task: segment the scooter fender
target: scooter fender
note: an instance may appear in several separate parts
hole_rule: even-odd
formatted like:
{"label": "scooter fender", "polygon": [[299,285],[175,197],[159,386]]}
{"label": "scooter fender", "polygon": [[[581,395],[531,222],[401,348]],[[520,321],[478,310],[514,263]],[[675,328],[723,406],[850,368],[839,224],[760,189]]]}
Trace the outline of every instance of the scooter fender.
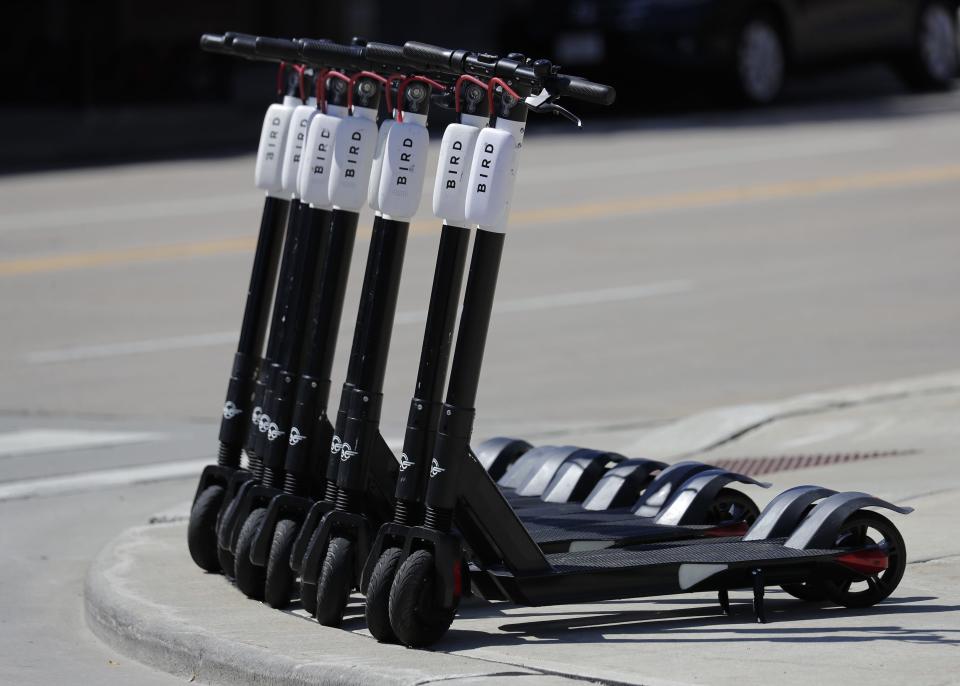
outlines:
{"label": "scooter fender", "polygon": [[266,191],[268,195],[286,199],[290,197],[283,192],[282,175],[286,138],[294,110],[301,102],[297,97],[285,96],[282,103],[272,104],[266,112],[262,127],[255,168],[255,183],[257,187]]}
{"label": "scooter fender", "polygon": [[253,564],[259,566],[266,566],[272,544],[274,533],[278,524],[281,519],[289,519],[301,524],[313,503],[309,499],[288,494],[281,494],[274,497],[269,503],[265,517],[251,547],[250,558]]}
{"label": "scooter fender", "polygon": [[316,98],[309,98],[305,104],[297,106],[292,114],[286,141],[282,164],[281,180],[282,190],[287,197],[296,197],[298,193],[298,180],[300,164],[305,152],[310,125],[312,120],[319,112],[316,106]]}
{"label": "scooter fender", "polygon": [[371,545],[361,573],[360,584],[360,589],[365,595],[374,569],[381,555],[389,548],[396,547],[402,549],[405,541],[411,529],[410,526],[389,522],[380,526]]}
{"label": "scooter fender", "polygon": [[789,536],[806,514],[811,505],[817,501],[835,494],[834,490],[813,485],[801,485],[789,489],[777,495],[764,509],[742,540],[764,540]]}
{"label": "scooter fender", "polygon": [[655,517],[683,484],[694,475],[712,469],[712,466],[696,461],[682,461],[670,465],[661,471],[653,481],[644,489],[643,493],[632,510],[633,514],[640,517]]}
{"label": "scooter fender", "polygon": [[477,446],[475,453],[477,460],[481,463],[492,479],[499,480],[505,473],[509,467],[515,463],[518,458],[533,448],[531,444],[524,440],[505,437],[495,437],[486,440]]}
{"label": "scooter fender", "polygon": [[665,525],[679,525],[704,524],[711,506],[722,488],[732,482],[736,482],[769,488],[771,484],[758,481],[747,476],[720,469],[710,469],[694,476],[681,485],[656,517],[655,523]]}
{"label": "scooter fender", "polygon": [[317,113],[311,121],[307,137],[306,147],[299,171],[297,188],[301,201],[316,207],[326,208],[331,206],[330,195],[330,183],[335,141],[339,125],[344,121],[346,109],[328,104],[327,113]]}
{"label": "scooter fender", "polygon": [[910,507],[900,507],[883,500],[862,492],[842,492],[825,498],[815,507],[783,545],[790,548],[802,549],[830,548],[835,544],[836,534],[847,518],[858,510],[867,507],[885,508],[901,514],[910,514],[914,509]]}
{"label": "scooter fender", "polygon": [[236,546],[243,526],[247,519],[254,510],[268,505],[271,499],[277,495],[277,488],[256,484],[244,489],[242,496],[238,498],[239,503],[233,514],[232,520],[225,522],[230,529],[228,549],[232,552],[236,552]]}
{"label": "scooter fender", "polygon": [[558,449],[570,451],[575,450],[575,446],[540,445],[526,451],[511,465],[497,482],[502,488],[518,489],[537,471],[544,460],[549,458],[551,454]]}
{"label": "scooter fender", "polygon": [[223,466],[215,464],[205,466],[200,477],[193,501],[194,502],[204,490],[212,486],[217,485],[224,487],[225,490],[232,476],[236,473],[243,470],[232,467]]}
{"label": "scooter fender", "polygon": [[390,129],[387,137],[383,158],[383,164],[378,193],[379,210],[387,217],[402,221],[411,218],[417,211],[421,198],[427,167],[427,157],[429,141],[425,115],[406,114],[406,120],[395,123]]}
{"label": "scooter fender", "polygon": [[544,502],[567,503],[581,502],[593,489],[606,472],[608,466],[622,462],[627,458],[617,453],[585,448],[575,452],[562,463],[540,496]]}
{"label": "scooter fender", "polygon": [[290,565],[291,569],[297,573],[301,571],[304,559],[311,540],[318,528],[323,517],[334,508],[334,503],[326,500],[319,500],[312,505],[301,527],[291,552]]}
{"label": "scooter fender", "polygon": [[353,538],[355,558],[354,568],[356,576],[353,582],[358,583],[363,566],[369,554],[372,524],[364,515],[336,510],[331,510],[324,515],[319,526],[312,536],[302,562],[300,572],[302,579],[318,581],[329,544],[335,534],[346,534]]}
{"label": "scooter fender", "polygon": [[562,465],[570,458],[583,449],[577,446],[563,446],[554,448],[545,454],[537,467],[516,489],[517,494],[523,496],[541,496]]}
{"label": "scooter fender", "polygon": [[665,463],[644,458],[629,458],[606,472],[581,504],[585,510],[598,511],[621,507],[629,507],[636,502],[640,494],[653,480],[653,472],[667,468]]}
{"label": "scooter fender", "polygon": [[433,197],[433,211],[434,215],[453,224],[458,225],[466,221],[466,200],[470,169],[474,156],[476,141],[482,129],[462,123],[454,123],[447,126],[441,143],[439,155],[439,164],[436,176]]}
{"label": "scooter fender", "polygon": [[339,124],[334,142],[329,194],[332,205],[338,208],[351,211],[358,211],[364,204],[367,198],[370,176],[377,145],[378,133],[375,121],[376,112],[367,108],[354,107],[354,116],[346,118]]}

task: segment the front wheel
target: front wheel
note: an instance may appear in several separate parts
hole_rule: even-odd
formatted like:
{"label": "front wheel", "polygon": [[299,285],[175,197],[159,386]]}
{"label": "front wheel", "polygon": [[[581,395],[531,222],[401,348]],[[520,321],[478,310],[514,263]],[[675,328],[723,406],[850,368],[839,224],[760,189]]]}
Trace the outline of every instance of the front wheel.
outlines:
{"label": "front wheel", "polygon": [[218,557],[216,524],[218,515],[225,493],[224,488],[218,485],[214,485],[206,488],[198,495],[191,509],[188,527],[188,547],[192,558],[197,565],[208,572],[217,572],[221,571],[220,561]]}
{"label": "front wheel", "polygon": [[398,639],[409,647],[425,647],[437,642],[448,631],[456,612],[456,605],[447,609],[438,602],[434,557],[432,551],[420,550],[411,554],[400,567],[390,593],[389,604],[390,623]]}
{"label": "front wheel", "polygon": [[940,0],[933,0],[923,5],[915,25],[912,49],[899,66],[899,71],[908,85],[917,90],[944,90],[950,87],[957,74],[958,66],[958,51],[957,20],[955,11],[951,11],[950,6]]}
{"label": "front wheel", "polygon": [[290,555],[298,532],[298,525],[294,520],[283,519],[278,524],[275,530],[267,564],[264,591],[265,602],[272,607],[277,609],[285,607],[291,602],[294,584],[294,576],[289,564]]}
{"label": "front wheel", "polygon": [[734,53],[733,76],[738,96],[746,103],[752,105],[765,105],[774,101],[782,90],[786,75],[786,55],[785,44],[782,33],[773,17],[763,13],[748,18],[734,35]]}
{"label": "front wheel", "polygon": [[266,508],[258,508],[253,511],[244,522],[237,541],[235,555],[235,581],[237,586],[247,597],[257,600],[263,600],[266,571],[264,567],[254,565],[250,558],[252,548],[266,515]]}
{"label": "front wheel", "polygon": [[370,578],[366,592],[365,605],[365,615],[369,631],[374,638],[383,643],[395,643],[397,638],[391,626],[389,616],[389,600],[391,589],[399,567],[402,551],[398,548],[388,548],[378,559]]}
{"label": "front wheel", "polygon": [[316,616],[320,624],[327,626],[339,626],[342,622],[349,596],[354,584],[353,560],[354,556],[353,541],[343,537],[336,537],[329,543],[322,567],[316,595]]}
{"label": "front wheel", "polygon": [[873,573],[862,573],[850,572],[845,576],[830,578],[823,582],[824,593],[830,601],[847,608],[863,608],[871,606],[885,599],[895,590],[902,578],[906,565],[906,549],[902,536],[890,520],[878,513],[864,510],[853,514],[844,523],[837,535],[836,544],[837,548],[874,549],[887,557],[886,569]]}

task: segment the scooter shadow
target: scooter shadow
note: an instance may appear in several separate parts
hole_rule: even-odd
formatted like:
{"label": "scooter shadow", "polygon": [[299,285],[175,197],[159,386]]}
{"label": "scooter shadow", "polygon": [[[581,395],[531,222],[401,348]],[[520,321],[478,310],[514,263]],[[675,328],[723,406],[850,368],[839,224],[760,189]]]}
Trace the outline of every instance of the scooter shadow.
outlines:
{"label": "scooter shadow", "polygon": [[[453,626],[437,649],[446,652],[455,652],[478,647],[491,647],[523,644],[530,639],[581,644],[642,643],[738,643],[745,641],[776,643],[820,643],[829,642],[858,643],[880,641],[909,642],[919,644],[960,645],[960,629],[937,628],[911,628],[887,623],[881,624],[859,623],[854,626],[824,626],[824,619],[870,618],[936,614],[960,611],[960,605],[926,604],[938,598],[930,596],[893,598],[871,608],[853,610],[832,606],[827,603],[806,603],[787,597],[774,595],[766,600],[767,624],[756,624],[749,601],[731,599],[732,617],[723,616],[718,606],[711,607],[708,601],[695,599],[672,599],[655,602],[688,605],[666,609],[608,610],[587,611],[552,609],[548,618],[539,610],[532,610],[525,616],[517,616],[514,607],[497,604],[463,607]],[[493,619],[498,617],[507,620],[496,627],[500,633],[490,633],[463,627],[472,620]],[[819,620],[815,626],[797,626],[806,620]],[[512,610],[508,616],[502,610],[508,607]]]}

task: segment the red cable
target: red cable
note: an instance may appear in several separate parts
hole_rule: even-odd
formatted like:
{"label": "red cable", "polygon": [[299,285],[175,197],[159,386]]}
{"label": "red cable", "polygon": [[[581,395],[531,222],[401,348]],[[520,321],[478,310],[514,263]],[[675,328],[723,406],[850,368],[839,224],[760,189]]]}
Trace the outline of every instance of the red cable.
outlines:
{"label": "red cable", "polygon": [[421,82],[426,84],[433,88],[443,90],[443,85],[423,75],[415,75],[406,78],[399,84],[397,95],[397,121],[402,123],[403,119],[403,95],[407,86],[412,82]]}

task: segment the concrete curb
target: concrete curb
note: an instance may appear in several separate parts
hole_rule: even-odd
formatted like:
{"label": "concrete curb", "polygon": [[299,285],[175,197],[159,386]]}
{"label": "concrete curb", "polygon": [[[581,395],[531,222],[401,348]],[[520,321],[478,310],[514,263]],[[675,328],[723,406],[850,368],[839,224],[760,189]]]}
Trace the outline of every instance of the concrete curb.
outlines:
{"label": "concrete curb", "polygon": [[877,402],[891,401],[912,396],[960,391],[960,371],[940,374],[800,395],[777,402],[730,406],[704,411],[636,435],[624,448],[632,454],[641,454],[646,457],[679,459],[718,447],[770,422],[791,417]]}
{"label": "concrete curb", "polygon": [[[88,571],[85,583],[85,613],[88,626],[101,640],[132,659],[186,679],[208,683],[244,683],[301,686],[308,684],[347,686],[375,683],[402,686],[440,681],[459,685],[493,677],[501,681],[509,679],[524,686],[558,686],[585,682],[582,677],[571,678],[493,661],[381,645],[358,633],[322,627],[293,614],[283,615],[260,604],[243,599],[221,576],[200,573],[185,557],[185,525],[180,522],[138,527],[125,531],[101,551]],[[303,626],[297,645],[288,645],[291,631]],[[261,628],[261,634],[249,641],[253,626]],[[282,631],[273,626],[280,617],[286,624]],[[178,605],[170,599],[188,598]],[[197,608],[198,597],[206,601]]]}

